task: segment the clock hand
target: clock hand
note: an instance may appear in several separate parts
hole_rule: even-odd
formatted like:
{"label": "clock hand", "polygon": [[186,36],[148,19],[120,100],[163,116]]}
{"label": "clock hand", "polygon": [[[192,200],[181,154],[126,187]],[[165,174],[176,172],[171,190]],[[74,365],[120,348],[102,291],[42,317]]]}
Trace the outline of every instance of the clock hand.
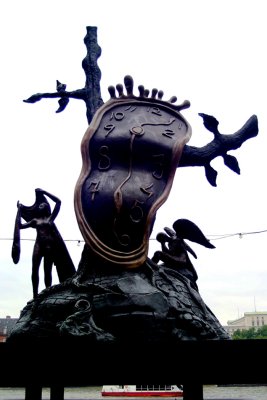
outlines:
{"label": "clock hand", "polygon": [[175,121],[175,118],[172,119],[169,120],[171,121],[164,123],[143,123],[140,125],[141,127],[147,125],[156,126],[165,125],[163,126],[170,125]]}
{"label": "clock hand", "polygon": [[[129,162],[129,168],[128,173],[126,177],[121,183],[118,187],[114,192],[114,200],[117,211],[119,214],[122,205],[123,199],[122,193],[121,190],[122,186],[130,179],[132,172],[132,157],[131,155]],[[130,146],[130,153],[132,156],[133,139],[134,141],[135,135],[134,133],[131,137]]]}
{"label": "clock hand", "polygon": [[175,120],[175,117],[168,122],[162,123],[143,123],[139,125],[135,126],[130,129],[130,132],[135,135],[140,136],[144,134],[145,132],[143,128],[143,126],[147,125],[154,126],[162,126],[160,125],[168,126],[172,124]]}
{"label": "clock hand", "polygon": [[139,125],[135,126],[130,129],[130,132],[135,135],[140,136],[144,134],[145,132],[143,128],[143,126],[147,125],[154,126],[162,126],[160,125],[168,126],[172,124],[175,120],[175,117],[168,122],[162,123],[143,123]]}
{"label": "clock hand", "polygon": [[[132,154],[133,141],[134,141],[135,136],[140,136],[144,134],[145,132],[143,128],[143,126],[147,125],[154,126],[162,126],[160,125],[168,126],[172,124],[175,120],[175,118],[171,118],[169,122],[155,123],[143,123],[138,126],[135,126],[130,129],[131,134],[132,133],[130,145],[130,154]],[[117,211],[119,214],[122,205],[123,199],[122,192],[121,190],[124,184],[130,179],[132,172],[132,158],[131,156],[129,164],[129,168],[127,176],[121,183],[115,191],[114,194],[114,200]]]}

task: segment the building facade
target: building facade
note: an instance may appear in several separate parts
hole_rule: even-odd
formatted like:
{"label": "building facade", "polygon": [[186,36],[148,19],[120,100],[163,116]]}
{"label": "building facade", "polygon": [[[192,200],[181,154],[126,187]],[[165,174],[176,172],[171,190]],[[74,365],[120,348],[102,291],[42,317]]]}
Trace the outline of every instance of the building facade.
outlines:
{"label": "building facade", "polygon": [[0,342],[5,342],[8,335],[11,330],[15,324],[17,322],[18,318],[11,318],[10,316],[6,316],[6,318],[0,318]]}
{"label": "building facade", "polygon": [[227,321],[227,326],[223,326],[231,336],[237,330],[247,330],[254,327],[256,329],[257,329],[265,325],[267,325],[267,311],[262,311],[264,312],[245,312],[243,317],[233,320],[231,320]]}

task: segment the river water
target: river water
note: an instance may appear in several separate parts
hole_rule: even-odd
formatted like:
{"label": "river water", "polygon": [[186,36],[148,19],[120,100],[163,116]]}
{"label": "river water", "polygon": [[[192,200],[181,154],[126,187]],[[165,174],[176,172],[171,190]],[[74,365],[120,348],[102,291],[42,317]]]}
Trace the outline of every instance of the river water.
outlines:
{"label": "river water", "polygon": [[[235,400],[239,399],[246,400],[267,400],[267,386],[256,386],[234,387],[218,387],[214,385],[203,386],[204,398],[206,400],[212,399],[221,400]],[[101,387],[83,387],[81,388],[65,388],[65,399],[70,400],[77,399],[82,400],[103,399],[101,395]],[[0,400],[24,400],[25,396],[25,390],[21,388],[0,388]],[[44,387],[42,394],[43,400],[47,400],[50,399],[50,390]],[[108,399],[113,400],[117,398],[111,397]],[[150,399],[154,400],[159,399],[156,397]],[[131,398],[131,400],[138,399],[140,400],[140,398]],[[166,400],[170,400],[172,398],[166,398]]]}

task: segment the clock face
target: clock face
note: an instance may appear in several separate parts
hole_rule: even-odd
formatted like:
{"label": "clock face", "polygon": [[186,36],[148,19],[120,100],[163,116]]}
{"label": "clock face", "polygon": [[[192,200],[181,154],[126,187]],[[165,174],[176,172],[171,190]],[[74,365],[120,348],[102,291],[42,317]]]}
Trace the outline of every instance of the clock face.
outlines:
{"label": "clock face", "polygon": [[79,225],[86,242],[100,255],[106,259],[130,268],[138,265],[145,261],[148,249],[148,240],[152,229],[156,211],[167,198],[182,151],[184,144],[189,140],[191,131],[189,126],[180,113],[167,106],[153,102],[124,99],[116,99],[107,103],[97,112],[91,125],[85,134],[82,145],[83,163],[83,168],[75,189],[75,209]]}

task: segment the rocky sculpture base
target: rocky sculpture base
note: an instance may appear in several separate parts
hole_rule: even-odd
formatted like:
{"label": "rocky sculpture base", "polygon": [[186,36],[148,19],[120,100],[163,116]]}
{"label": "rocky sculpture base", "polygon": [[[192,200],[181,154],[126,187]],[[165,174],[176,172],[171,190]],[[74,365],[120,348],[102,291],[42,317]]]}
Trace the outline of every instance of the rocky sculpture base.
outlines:
{"label": "rocky sculpture base", "polygon": [[185,340],[214,339],[231,339],[207,305],[203,302],[196,285],[185,276],[176,270],[168,267],[163,264],[157,264],[149,259],[140,267],[136,269],[124,270],[114,268],[99,262],[85,245],[79,267],[75,275],[64,282],[43,290],[36,298],[28,302],[22,311],[19,319],[7,340],[14,340],[24,337],[36,337],[85,336],[94,342],[107,342],[124,343],[130,341],[143,343],[174,342]]}

